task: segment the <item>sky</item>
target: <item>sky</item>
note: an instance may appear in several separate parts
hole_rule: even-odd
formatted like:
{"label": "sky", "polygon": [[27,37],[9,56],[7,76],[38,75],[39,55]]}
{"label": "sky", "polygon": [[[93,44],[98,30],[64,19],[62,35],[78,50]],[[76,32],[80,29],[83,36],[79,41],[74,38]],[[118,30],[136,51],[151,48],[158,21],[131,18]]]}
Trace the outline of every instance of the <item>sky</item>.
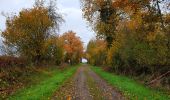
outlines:
{"label": "sky", "polygon": [[[88,26],[87,22],[83,19],[82,14],[81,8],[80,5],[80,0],[57,0],[57,4],[59,11],[63,16],[65,21],[60,28],[60,30],[59,34],[61,34],[68,31],[68,30],[72,30],[77,33],[77,37],[78,35],[81,39],[83,43],[84,41],[84,46],[86,46],[90,39],[94,37],[95,37],[95,35],[93,31]],[[12,13],[17,14],[24,8],[31,8],[33,6],[34,2],[34,0],[0,0],[0,13],[2,12],[11,14]],[[0,31],[4,30],[5,28],[5,17],[0,14]],[[2,44],[2,39],[0,36],[0,44]]]}

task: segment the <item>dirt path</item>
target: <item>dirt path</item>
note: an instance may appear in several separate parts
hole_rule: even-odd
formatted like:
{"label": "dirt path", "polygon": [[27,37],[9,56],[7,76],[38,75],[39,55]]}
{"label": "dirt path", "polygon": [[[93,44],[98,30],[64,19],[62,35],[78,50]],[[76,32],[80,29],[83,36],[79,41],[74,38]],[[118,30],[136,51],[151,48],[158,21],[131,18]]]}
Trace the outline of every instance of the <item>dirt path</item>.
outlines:
{"label": "dirt path", "polygon": [[52,100],[123,100],[123,98],[121,94],[112,87],[109,85],[95,73],[86,65],[83,65],[83,66],[79,68],[74,76],[69,80],[58,90],[57,90],[52,98]]}

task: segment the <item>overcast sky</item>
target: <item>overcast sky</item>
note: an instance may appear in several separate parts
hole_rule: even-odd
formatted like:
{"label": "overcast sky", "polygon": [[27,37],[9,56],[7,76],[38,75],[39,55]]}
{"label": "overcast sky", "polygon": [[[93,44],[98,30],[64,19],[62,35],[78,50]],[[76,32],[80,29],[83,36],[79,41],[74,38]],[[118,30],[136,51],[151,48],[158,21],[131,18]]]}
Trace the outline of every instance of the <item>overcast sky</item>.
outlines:
{"label": "overcast sky", "polygon": [[[85,21],[82,17],[82,12],[80,8],[80,4],[79,0],[57,0],[57,5],[64,18],[65,22],[66,23],[63,23],[61,28],[60,29],[60,34],[61,34],[69,30],[72,30],[77,33],[77,37],[78,35],[82,40],[84,43],[85,46],[91,38],[95,36],[93,32],[90,28],[87,27],[87,23]],[[21,8],[29,8],[33,6],[34,2],[34,0],[0,0],[0,12],[10,13],[14,13],[19,14],[17,13],[23,9]],[[4,30],[5,28],[5,22],[6,18],[1,15],[0,16],[0,30]],[[2,41],[0,41],[0,44],[2,44]]]}

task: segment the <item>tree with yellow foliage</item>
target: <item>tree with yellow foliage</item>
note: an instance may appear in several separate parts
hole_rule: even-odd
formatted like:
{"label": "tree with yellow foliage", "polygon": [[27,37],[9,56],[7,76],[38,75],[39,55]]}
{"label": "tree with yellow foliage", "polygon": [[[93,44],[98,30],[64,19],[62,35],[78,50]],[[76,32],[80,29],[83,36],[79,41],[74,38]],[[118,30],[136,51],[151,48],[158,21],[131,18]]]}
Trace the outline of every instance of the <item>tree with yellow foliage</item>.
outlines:
{"label": "tree with yellow foliage", "polygon": [[40,63],[40,62],[43,58],[42,59],[43,52],[43,48],[44,44],[49,37],[51,36],[53,31],[51,30],[56,30],[56,27],[59,28],[59,24],[63,21],[61,15],[55,12],[54,8],[55,6],[50,3],[50,4],[47,8],[44,4],[44,1],[41,1],[37,0],[32,8],[28,9],[24,9],[18,14],[20,15],[16,15],[9,17],[7,17],[6,26],[6,30],[2,33],[2,37],[6,40],[4,40],[4,44],[7,46],[12,47],[18,52],[18,56],[23,56],[25,57],[36,64]]}
{"label": "tree with yellow foliage", "polygon": [[43,50],[43,57],[44,59],[43,58],[44,61],[52,64],[59,65],[63,63],[64,61],[64,43],[63,39],[59,36],[54,36],[50,37],[50,38],[46,40]]}
{"label": "tree with yellow foliage", "polygon": [[86,54],[86,58],[87,58],[89,64],[96,65],[105,65],[106,63],[106,57],[107,49],[106,51],[107,43],[103,40],[98,39],[94,40],[90,40],[90,41],[87,46]]}
{"label": "tree with yellow foliage", "polygon": [[[97,34],[97,37],[104,39],[107,43],[108,47],[106,47],[105,55],[107,55],[107,65],[112,67],[116,72],[121,73],[132,75],[150,74],[154,74],[158,69],[166,71],[169,67],[170,57],[170,51],[169,18],[169,6],[170,2],[167,0],[82,0],[82,8],[85,19],[89,22],[91,26]],[[96,52],[94,53],[94,49],[96,44],[91,41],[90,45],[87,45],[92,49],[88,49],[93,53],[88,52],[87,56],[92,59],[90,62],[94,63],[95,61],[94,59],[101,54],[97,54],[93,57]],[[105,58],[102,59],[105,60]],[[163,9],[162,7],[163,4]]]}

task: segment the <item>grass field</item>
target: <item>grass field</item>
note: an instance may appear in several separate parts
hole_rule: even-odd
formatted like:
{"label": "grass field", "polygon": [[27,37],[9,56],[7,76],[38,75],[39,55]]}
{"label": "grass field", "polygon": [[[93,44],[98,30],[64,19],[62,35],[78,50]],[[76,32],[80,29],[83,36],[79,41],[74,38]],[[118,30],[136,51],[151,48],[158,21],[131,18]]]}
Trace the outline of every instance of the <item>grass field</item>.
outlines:
{"label": "grass field", "polygon": [[100,76],[107,81],[107,82],[115,87],[122,92],[125,96],[126,97],[130,99],[131,100],[170,100],[170,96],[167,96],[169,95],[163,93],[149,88],[145,86],[140,84],[133,80],[124,76],[120,76],[110,73],[103,71],[101,68],[97,67],[91,67],[93,71],[94,71]]}
{"label": "grass field", "polygon": [[[50,75],[50,77],[45,77],[47,78],[43,80],[45,81],[40,81],[38,84],[29,86],[18,91],[13,95],[9,97],[9,100],[45,100],[49,99],[58,88],[62,85],[65,80],[66,80],[74,74],[77,68],[78,67],[71,67],[64,70],[59,70],[55,69],[55,71],[53,68],[53,72]],[[38,76],[35,77],[38,78]],[[39,77],[41,77],[40,75]]]}

